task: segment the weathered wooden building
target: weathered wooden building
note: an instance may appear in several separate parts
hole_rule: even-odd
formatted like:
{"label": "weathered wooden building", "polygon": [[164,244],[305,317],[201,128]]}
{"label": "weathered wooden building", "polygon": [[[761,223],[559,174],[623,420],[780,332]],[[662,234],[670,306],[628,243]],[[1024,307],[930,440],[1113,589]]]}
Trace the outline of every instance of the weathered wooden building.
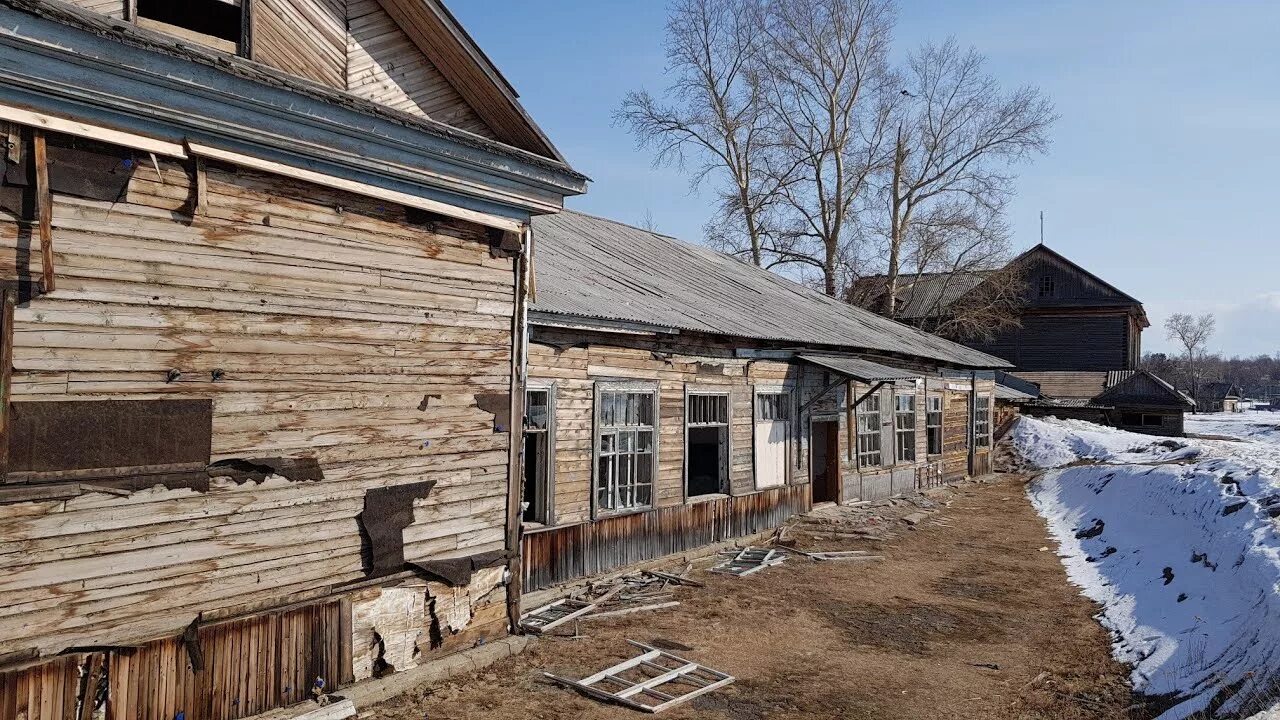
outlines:
{"label": "weathered wooden building", "polygon": [[1013,401],[1025,414],[1080,419],[1145,434],[1173,436],[1184,435],[1184,414],[1193,409],[1193,401],[1170,384],[1146,369],[1104,372],[1065,372],[1017,373],[1017,378],[1037,384],[1041,396],[1029,400],[1021,399]]}
{"label": "weathered wooden building", "polygon": [[520,415],[528,224],[586,186],[524,113],[512,89],[436,0],[209,0],[181,3],[142,0],[0,1],[0,135],[6,139],[0,206],[0,250],[5,268],[0,359],[0,720],[82,718],[225,720],[304,700],[321,681],[328,690],[505,632],[515,603],[503,576],[517,565],[514,487],[520,452],[509,419]]}
{"label": "weathered wooden building", "polygon": [[[1024,372],[1135,370],[1141,358],[1141,331],[1150,325],[1141,302],[1041,243],[1011,261],[1005,271],[994,275],[994,282],[1005,282],[1014,277],[1023,284],[1018,309],[1019,326],[1000,332],[992,339],[966,342],[974,348],[1006,360]],[[928,329],[955,306],[964,304],[967,294],[984,294],[982,284],[988,282],[988,272],[905,274],[901,279],[899,320]],[[872,298],[883,286],[883,277],[867,277],[858,282]]]}
{"label": "weathered wooden building", "polygon": [[534,220],[535,297],[531,307],[525,455],[523,566],[528,590],[769,529],[816,503],[886,498],[961,477],[989,472],[994,381],[976,370],[1005,365],[997,359],[846,304],[729,257],[658,234],[590,216],[567,212]]}
{"label": "weathered wooden building", "polygon": [[1219,412],[1239,412],[1242,392],[1238,386],[1229,382],[1209,382],[1199,386],[1196,391],[1196,408],[1198,412],[1214,413]]}

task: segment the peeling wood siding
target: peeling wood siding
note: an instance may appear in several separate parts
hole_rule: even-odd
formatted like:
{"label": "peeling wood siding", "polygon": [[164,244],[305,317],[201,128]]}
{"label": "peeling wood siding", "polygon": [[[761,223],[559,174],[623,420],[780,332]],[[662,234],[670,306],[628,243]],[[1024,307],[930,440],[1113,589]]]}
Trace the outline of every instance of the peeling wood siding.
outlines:
{"label": "peeling wood siding", "polygon": [[[430,497],[415,503],[414,522],[403,534],[408,561],[462,556],[503,548],[509,438],[476,403],[477,394],[509,392],[513,283],[512,260],[492,258],[483,228],[444,221],[433,231],[406,223],[403,209],[281,179],[209,165],[207,215],[190,217],[191,179],[181,165],[162,163],[163,182],[147,159],[134,175],[126,197],[114,204],[56,195],[53,203],[58,291],[19,306],[15,316],[13,401],[212,398],[214,459],[265,456],[314,457],[325,472],[321,482],[212,483],[210,491],[153,489],[122,497],[93,493],[65,501],[1,505],[0,654],[33,646],[52,654],[72,645],[131,643],[178,634],[199,612],[229,615],[247,608],[271,607],[363,577],[357,516],[367,489],[436,479]],[[39,273],[38,242],[10,216],[0,217],[0,262],[35,278]],[[183,371],[179,380],[165,382],[170,367]]]}
{"label": "peeling wood siding", "polygon": [[790,516],[810,509],[807,486],[784,486],[741,497],[729,497],[658,509],[654,511],[607,518],[596,522],[561,527],[526,535],[523,542],[524,589],[527,593],[577,578],[599,574],[640,562],[690,550],[717,542],[767,531],[780,525]]}
{"label": "peeling wood siding", "polygon": [[395,109],[430,118],[490,138],[497,137],[466,101],[375,0],[349,0],[347,10],[346,89],[355,94]]}
{"label": "peeling wood siding", "polygon": [[253,59],[284,71],[339,89],[346,89],[347,42],[346,31],[346,10],[344,0],[253,0]]}
{"label": "peeling wood siding", "polygon": [[89,10],[101,13],[116,18],[122,18],[124,13],[125,0],[68,0],[74,4]]}

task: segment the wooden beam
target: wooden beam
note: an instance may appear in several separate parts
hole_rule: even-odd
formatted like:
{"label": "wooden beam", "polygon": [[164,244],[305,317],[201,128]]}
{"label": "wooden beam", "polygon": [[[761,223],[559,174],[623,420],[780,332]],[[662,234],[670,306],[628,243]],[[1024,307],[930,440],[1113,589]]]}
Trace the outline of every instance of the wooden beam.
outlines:
{"label": "wooden beam", "polygon": [[196,195],[195,200],[194,215],[202,216],[208,214],[208,201],[207,176],[204,157],[197,157],[194,162],[195,164],[195,191]]}
{"label": "wooden beam", "polygon": [[241,12],[241,23],[238,53],[241,57],[252,60],[254,53],[254,32],[253,13],[255,4],[254,0],[243,0],[239,4]]}
{"label": "wooden beam", "polygon": [[60,117],[37,112],[6,104],[0,104],[0,119],[32,127],[114,144],[176,158],[186,158],[186,153],[182,145]]}
{"label": "wooden beam", "polygon": [[0,484],[5,483],[8,467],[8,442],[11,419],[10,401],[12,381],[13,331],[16,297],[14,289],[5,289],[0,300]]}
{"label": "wooden beam", "polygon": [[52,227],[52,199],[49,181],[46,139],[43,130],[35,129],[33,133],[34,164],[36,179],[35,189],[38,229],[41,248],[42,287],[45,294],[52,293],[56,287],[54,272]]}
{"label": "wooden beam", "polygon": [[476,211],[405,193],[243,154],[196,143],[187,142],[187,150],[193,156],[201,156],[320,185],[394,203],[416,208],[494,228],[516,232],[523,232],[524,224],[518,220]]}
{"label": "wooden beam", "polygon": [[[523,485],[521,476],[523,439],[518,433],[523,431],[528,364],[527,359],[529,330],[528,315],[528,287],[532,269],[527,252],[521,252],[514,260],[515,303],[512,326],[512,351],[510,394],[508,474],[505,543],[508,556],[507,612],[510,631],[516,633],[520,631],[522,584],[521,496]],[[524,248],[528,247],[530,231],[524,228],[521,232]]]}

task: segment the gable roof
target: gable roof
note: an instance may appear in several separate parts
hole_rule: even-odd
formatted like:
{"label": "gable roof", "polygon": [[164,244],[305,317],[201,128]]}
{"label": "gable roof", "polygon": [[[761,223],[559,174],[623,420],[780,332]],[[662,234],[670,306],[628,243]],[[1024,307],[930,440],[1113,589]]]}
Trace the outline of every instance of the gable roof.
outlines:
{"label": "gable roof", "polygon": [[472,107],[479,116],[509,144],[564,162],[564,158],[545,133],[526,112],[515,89],[441,0],[377,0],[380,5]]}
{"label": "gable roof", "polygon": [[718,335],[915,357],[955,366],[975,368],[1009,368],[1008,362],[858,308],[713,250],[617,222],[565,210],[559,214],[533,218],[536,297],[531,310],[538,313]]}
{"label": "gable roof", "polygon": [[1197,391],[1197,396],[1201,399],[1226,399],[1233,398],[1238,399],[1240,396],[1239,388],[1234,383],[1226,382],[1211,382],[1200,385]]}
{"label": "gable roof", "polygon": [[1146,370],[1126,371],[1121,374],[1109,373],[1107,389],[1093,399],[1097,403],[1114,405],[1120,407],[1127,405],[1138,405],[1158,407],[1189,408],[1194,407],[1194,402],[1163,379]]}
{"label": "gable roof", "polygon": [[[900,275],[900,299],[898,317],[908,321],[937,317],[946,314],[946,309],[985,281],[994,271],[979,271],[936,272]],[[1005,265],[1003,269],[1032,263],[1038,256],[1063,264],[1114,296],[1116,300],[1107,304],[1136,306],[1144,324],[1147,318],[1140,302],[1076,263],[1041,243],[1022,253]],[[883,284],[888,276],[874,275],[860,278],[855,282],[855,287],[862,286],[864,295],[870,298],[884,297]]]}

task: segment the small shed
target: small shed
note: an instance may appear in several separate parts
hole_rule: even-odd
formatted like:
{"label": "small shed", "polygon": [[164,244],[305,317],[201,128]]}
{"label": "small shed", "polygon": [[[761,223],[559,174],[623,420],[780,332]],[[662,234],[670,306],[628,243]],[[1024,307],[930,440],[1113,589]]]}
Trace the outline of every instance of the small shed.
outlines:
{"label": "small shed", "polygon": [[1233,383],[1227,382],[1212,382],[1201,385],[1197,390],[1195,396],[1196,411],[1209,413],[1222,412],[1240,412],[1241,389]]}

